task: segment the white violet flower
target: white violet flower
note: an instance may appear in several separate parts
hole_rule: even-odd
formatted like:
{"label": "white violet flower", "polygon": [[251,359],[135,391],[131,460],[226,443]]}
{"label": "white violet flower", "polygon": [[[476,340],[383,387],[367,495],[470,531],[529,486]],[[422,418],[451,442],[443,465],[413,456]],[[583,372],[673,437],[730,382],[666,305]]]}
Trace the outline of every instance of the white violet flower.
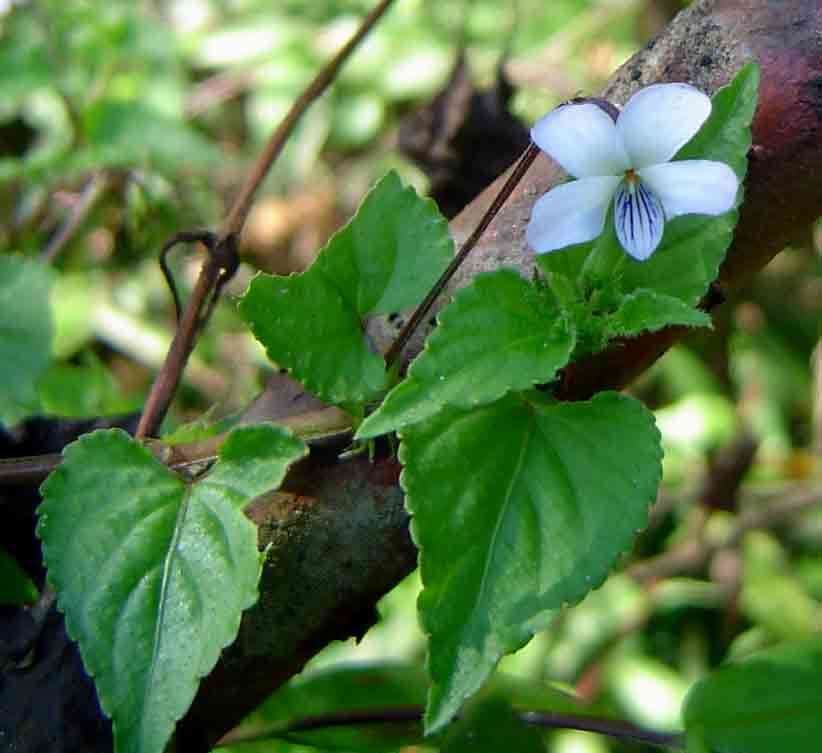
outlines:
{"label": "white violet flower", "polygon": [[610,203],[615,196],[614,219],[617,238],[627,253],[636,260],[646,260],[659,247],[665,221],[684,214],[720,215],[733,207],[740,181],[728,164],[706,160],[670,161],[679,149],[695,135],[712,111],[710,98],[689,84],[654,84],[632,95],[615,122],[604,110],[594,103],[568,104],[555,109],[536,123],[531,132],[532,140],[576,180],[555,187],[535,202],[526,232],[527,243],[538,253],[545,253],[594,239],[602,232]]}

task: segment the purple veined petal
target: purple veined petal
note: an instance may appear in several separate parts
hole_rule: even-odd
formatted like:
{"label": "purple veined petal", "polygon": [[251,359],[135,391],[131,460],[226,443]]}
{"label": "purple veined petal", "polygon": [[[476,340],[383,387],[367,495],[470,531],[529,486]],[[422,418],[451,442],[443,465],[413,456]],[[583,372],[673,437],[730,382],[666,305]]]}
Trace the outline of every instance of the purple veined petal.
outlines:
{"label": "purple veined petal", "polygon": [[711,101],[709,97],[689,84],[674,83],[652,85],[640,90],[630,98],[618,118],[617,126],[634,169],[669,161],[683,145],[697,133],[711,112]]}
{"label": "purple veined petal", "polygon": [[659,245],[663,234],[665,217],[662,205],[658,198],[639,180],[624,180],[617,189],[614,208],[614,219],[617,238],[627,253],[636,260],[643,261],[649,258]]}
{"label": "purple veined petal", "polygon": [[642,181],[661,200],[667,219],[686,214],[697,214],[718,215],[727,212],[734,206],[740,182],[733,170],[727,164],[705,160],[684,160],[649,166],[637,171]]}
{"label": "purple veined petal", "polygon": [[534,205],[529,223],[526,229],[526,239],[530,247],[538,253],[547,253],[570,245],[589,241],[595,238],[602,232],[608,207],[621,178],[608,176],[584,178],[557,186],[540,198]]}
{"label": "purple veined petal", "polygon": [[567,173],[578,178],[622,175],[630,166],[627,154],[616,126],[611,117],[595,104],[585,103],[560,106],[538,121],[531,130],[532,141],[560,164]]}

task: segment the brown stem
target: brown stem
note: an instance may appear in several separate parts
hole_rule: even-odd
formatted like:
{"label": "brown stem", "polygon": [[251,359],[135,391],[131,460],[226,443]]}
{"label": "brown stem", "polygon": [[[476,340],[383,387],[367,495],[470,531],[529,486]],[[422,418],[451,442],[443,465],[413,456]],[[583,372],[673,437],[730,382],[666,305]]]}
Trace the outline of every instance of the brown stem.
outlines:
{"label": "brown stem", "polygon": [[[290,429],[310,446],[320,447],[350,442],[351,426],[351,417],[339,408],[328,407],[284,417],[274,416],[267,418],[259,416],[254,421],[268,420]],[[0,458],[0,487],[40,484],[61,463],[62,455],[58,453],[12,458]],[[149,441],[148,446],[159,460],[175,471],[191,465],[211,460],[215,458],[226,435],[220,434],[203,441],[169,446],[159,441]],[[18,500],[25,504],[27,498],[8,495],[0,499],[7,503]]]}
{"label": "brown stem", "polygon": [[399,356],[405,346],[442,292],[492,221],[527,171],[539,153],[539,148],[531,142],[523,153],[505,182],[473,231],[463,244],[446,269],[409,319],[387,352],[385,358],[387,366],[391,366]]}
{"label": "brown stem", "polygon": [[[680,750],[683,746],[682,734],[663,732],[642,727],[623,720],[602,718],[593,716],[545,711],[526,711],[519,714],[520,720],[525,724],[551,729],[567,729],[599,733],[617,739],[627,740]],[[420,706],[399,706],[387,708],[361,709],[349,711],[340,711],[305,717],[294,722],[281,732],[274,735],[267,733],[246,735],[229,733],[219,743],[225,745],[269,739],[273,737],[286,737],[290,734],[309,732],[328,728],[376,724],[420,722],[424,711]]]}
{"label": "brown stem", "polygon": [[201,322],[201,313],[223,272],[223,267],[216,255],[210,253],[203,265],[201,271],[176,331],[164,363],[153,384],[142,413],[135,437],[140,438],[155,435],[166,413],[181,379],[185,365],[194,346]]}
{"label": "brown stem", "polygon": [[359,28],[333,59],[329,61],[297,99],[288,113],[271,136],[262,153],[254,165],[241,190],[222,227],[221,236],[232,234],[239,236],[245,223],[256,193],[273,163],[279,155],[300,119],[314,101],[321,96],[335,78],[340,68],[375,24],[390,7],[394,0],[382,0],[363,20]]}
{"label": "brown stem", "polygon": [[682,749],[684,745],[682,734],[657,731],[642,727],[626,721],[602,718],[583,715],[566,714],[551,712],[526,712],[521,715],[522,720],[529,724],[551,729],[568,729],[600,733],[616,739],[628,740],[673,749]]}
{"label": "brown stem", "polygon": [[215,246],[202,268],[188,304],[180,322],[165,362],[150,391],[136,434],[140,438],[155,434],[167,411],[199,333],[213,310],[223,285],[234,273],[237,263],[237,244],[256,193],[275,160],[280,154],[303,114],[334,80],[340,68],[395,0],[382,0],[366,17],[356,32],[343,47],[324,67],[298,98],[289,112],[271,136],[262,153],[253,166],[222,226]]}
{"label": "brown stem", "polygon": [[42,254],[43,261],[51,264],[75,235],[108,186],[108,178],[105,173],[99,172],[90,178],[84,188],[78,201],[72,209],[70,214],[59,230],[50,240]]}
{"label": "brown stem", "polygon": [[703,569],[720,550],[738,546],[745,534],[752,530],[769,528],[783,523],[796,515],[822,503],[822,488],[818,484],[799,488],[788,496],[758,509],[745,510],[738,518],[736,524],[726,536],[719,540],[711,540],[704,536],[704,526],[700,531],[700,535],[661,555],[636,563],[627,569],[627,573],[637,581],[644,582],[654,581]]}
{"label": "brown stem", "polygon": [[217,74],[197,84],[187,97],[184,106],[184,110],[187,117],[196,117],[209,109],[237,96],[247,88],[254,80],[254,71],[250,70],[239,71],[233,70]]}
{"label": "brown stem", "polygon": [[[14,458],[0,458],[0,486],[13,486],[39,484],[58,466],[62,459],[62,455],[58,453],[52,453],[43,455]],[[7,501],[19,498],[10,496],[3,498]]]}

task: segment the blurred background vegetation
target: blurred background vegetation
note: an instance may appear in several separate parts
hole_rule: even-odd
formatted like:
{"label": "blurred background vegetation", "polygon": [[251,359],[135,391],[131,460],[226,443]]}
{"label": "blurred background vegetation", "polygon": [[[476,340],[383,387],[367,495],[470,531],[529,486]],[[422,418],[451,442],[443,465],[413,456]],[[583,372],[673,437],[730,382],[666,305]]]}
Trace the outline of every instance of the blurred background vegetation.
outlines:
{"label": "blurred background vegetation", "polygon": [[[138,411],[174,332],[173,308],[157,264],[157,251],[177,230],[217,225],[264,140],[324,61],[348,38],[372,3],[365,0],[162,0],[96,2],[0,1],[0,243],[3,251],[47,258],[55,268],[50,297],[53,332],[50,360],[26,409],[0,416],[8,427],[32,414],[81,417]],[[661,729],[678,728],[679,703],[690,684],[720,660],[781,640],[817,633],[822,625],[822,513],[812,505],[822,497],[818,452],[822,446],[822,315],[822,234],[810,227],[746,289],[721,308],[714,332],[689,339],[662,359],[633,389],[656,410],[666,447],[665,482],[651,524],[621,573],[501,666],[530,703],[548,683],[561,683],[603,712]],[[422,192],[431,191],[450,216],[514,159],[528,124],[565,98],[595,92],[615,69],[664,25],[684,3],[659,0],[398,0],[327,93],[309,112],[270,176],[245,230],[244,264],[229,293],[240,294],[256,269],[286,273],[306,267],[330,234],[351,214],[371,183],[392,167]],[[278,697],[248,727],[278,715],[299,716],[335,702],[373,703],[376,686],[383,702],[421,702],[424,641],[413,614],[418,581],[413,575],[381,604],[382,622],[358,645],[334,645],[318,656],[286,697]],[[186,380],[168,429],[213,408],[215,417],[241,409],[261,389],[272,367],[241,324],[230,298],[222,302],[186,373]],[[587,733],[551,734],[550,749],[559,753],[642,750]],[[355,751],[401,747],[343,733],[312,739],[318,745]],[[175,256],[175,271],[184,292],[196,276],[201,256]],[[236,746],[236,750],[293,750],[296,742]],[[388,662],[391,670],[363,670],[363,663]],[[360,669],[340,674],[340,662],[358,662]],[[475,169],[478,162],[493,164],[491,175]]]}

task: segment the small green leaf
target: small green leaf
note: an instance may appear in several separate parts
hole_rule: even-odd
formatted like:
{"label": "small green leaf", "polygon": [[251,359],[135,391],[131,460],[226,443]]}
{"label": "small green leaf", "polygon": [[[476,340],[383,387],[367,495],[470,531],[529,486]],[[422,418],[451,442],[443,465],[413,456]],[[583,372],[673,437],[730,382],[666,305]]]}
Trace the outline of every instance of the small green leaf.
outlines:
{"label": "small green leaf", "polygon": [[645,262],[628,261],[622,271],[620,286],[626,294],[643,288],[652,289],[658,293],[678,298],[690,306],[695,306],[718,275],[720,264],[731,241],[738,218],[738,210],[732,210],[720,216],[688,215],[678,217],[666,223],[663,239],[659,249]]}
{"label": "small green leaf", "polygon": [[236,429],[223,444],[216,466],[198,482],[189,485],[161,464],[151,453],[120,430],[97,431],[81,438],[64,449],[64,460],[43,485],[38,527],[50,582],[55,586],[70,636],[79,643],[85,667],[94,678],[103,710],[112,718],[118,753],[160,753],[194,697],[199,679],[212,669],[220,653],[236,636],[242,611],[256,602],[260,565],[255,528],[241,511],[248,501],[280,483],[289,465],[305,453],[305,445],[285,430],[272,424]]}
{"label": "small green leaf", "polygon": [[718,90],[712,99],[712,112],[708,119],[694,138],[682,147],[674,158],[678,160],[691,159],[705,159],[723,162],[732,167],[740,179],[744,178],[747,170],[747,156],[751,143],[750,125],[756,109],[760,76],[759,66],[755,63],[749,63],[740,69],[730,84]]}
{"label": "small green leaf", "polygon": [[281,367],[285,367],[312,393],[331,404],[362,403],[379,395],[388,385],[384,360],[372,351],[363,334],[360,315],[336,283],[312,270],[286,278],[277,276],[257,275],[240,304],[240,312],[250,325],[255,336],[265,347],[269,358]]}
{"label": "small green leaf", "polygon": [[37,588],[19,564],[4,548],[0,547],[0,605],[14,605],[29,604],[35,602],[38,597]]}
{"label": "small green leaf", "polygon": [[428,418],[445,406],[468,408],[495,401],[509,391],[529,388],[538,383],[549,382],[570,357],[574,343],[573,333],[567,320],[550,301],[514,271],[504,269],[476,277],[472,285],[460,291],[452,303],[440,314],[437,327],[427,342],[424,350],[410,367],[408,378],[392,390],[380,408],[363,423],[358,432],[358,438],[369,438]]}
{"label": "small green leaf", "polygon": [[623,298],[618,310],[608,318],[607,328],[609,337],[636,335],[644,331],[655,331],[670,325],[679,325],[693,327],[712,327],[711,317],[702,311],[687,305],[682,300],[650,290],[641,289]]}
{"label": "small green leaf", "polygon": [[232,414],[216,420],[214,415],[216,406],[199,415],[193,420],[177,427],[171,432],[162,435],[162,442],[166,445],[176,445],[203,441],[222,433],[226,433],[237,426],[240,421],[241,414]]}
{"label": "small green leaf", "polygon": [[13,424],[38,408],[36,382],[49,364],[53,328],[49,297],[51,274],[47,266],[19,255],[0,255],[0,423]]}
{"label": "small green leaf", "polygon": [[741,662],[726,665],[695,685],[686,697],[683,712],[689,751],[700,753],[704,751],[720,751],[724,753],[772,753],[781,749],[793,753],[817,753],[822,735],[822,641],[816,639],[779,646],[753,654]]}
{"label": "small green leaf", "polygon": [[288,277],[257,275],[240,304],[240,311],[274,362],[287,369],[319,398],[332,403],[363,403],[378,396],[388,385],[383,359],[372,351],[362,332],[366,315],[394,312],[414,305],[425,295],[447,265],[454,251],[446,223],[431,201],[419,198],[412,188],[404,187],[397,175],[391,171],[371,190],[353,219],[330,240],[308,272]]}
{"label": "small green leaf", "polygon": [[560,606],[577,601],[602,581],[620,553],[629,547],[637,531],[643,527],[661,475],[661,451],[653,417],[636,400],[613,393],[602,393],[589,402],[555,403],[535,393],[509,395],[495,403],[469,412],[447,408],[428,421],[401,430],[400,458],[405,467],[401,480],[412,516],[412,532],[420,553],[423,588],[418,605],[422,625],[429,635],[429,671],[432,681],[426,720],[427,731],[437,731],[457,713],[463,701],[479,688],[502,655],[522,647],[536,631],[546,628]]}
{"label": "small green leaf", "polygon": [[585,243],[575,244],[563,248],[553,252],[535,255],[535,261],[537,266],[546,276],[551,286],[560,301],[566,301],[572,293],[576,299],[579,295],[575,285],[585,264],[597,241],[593,240]]}

